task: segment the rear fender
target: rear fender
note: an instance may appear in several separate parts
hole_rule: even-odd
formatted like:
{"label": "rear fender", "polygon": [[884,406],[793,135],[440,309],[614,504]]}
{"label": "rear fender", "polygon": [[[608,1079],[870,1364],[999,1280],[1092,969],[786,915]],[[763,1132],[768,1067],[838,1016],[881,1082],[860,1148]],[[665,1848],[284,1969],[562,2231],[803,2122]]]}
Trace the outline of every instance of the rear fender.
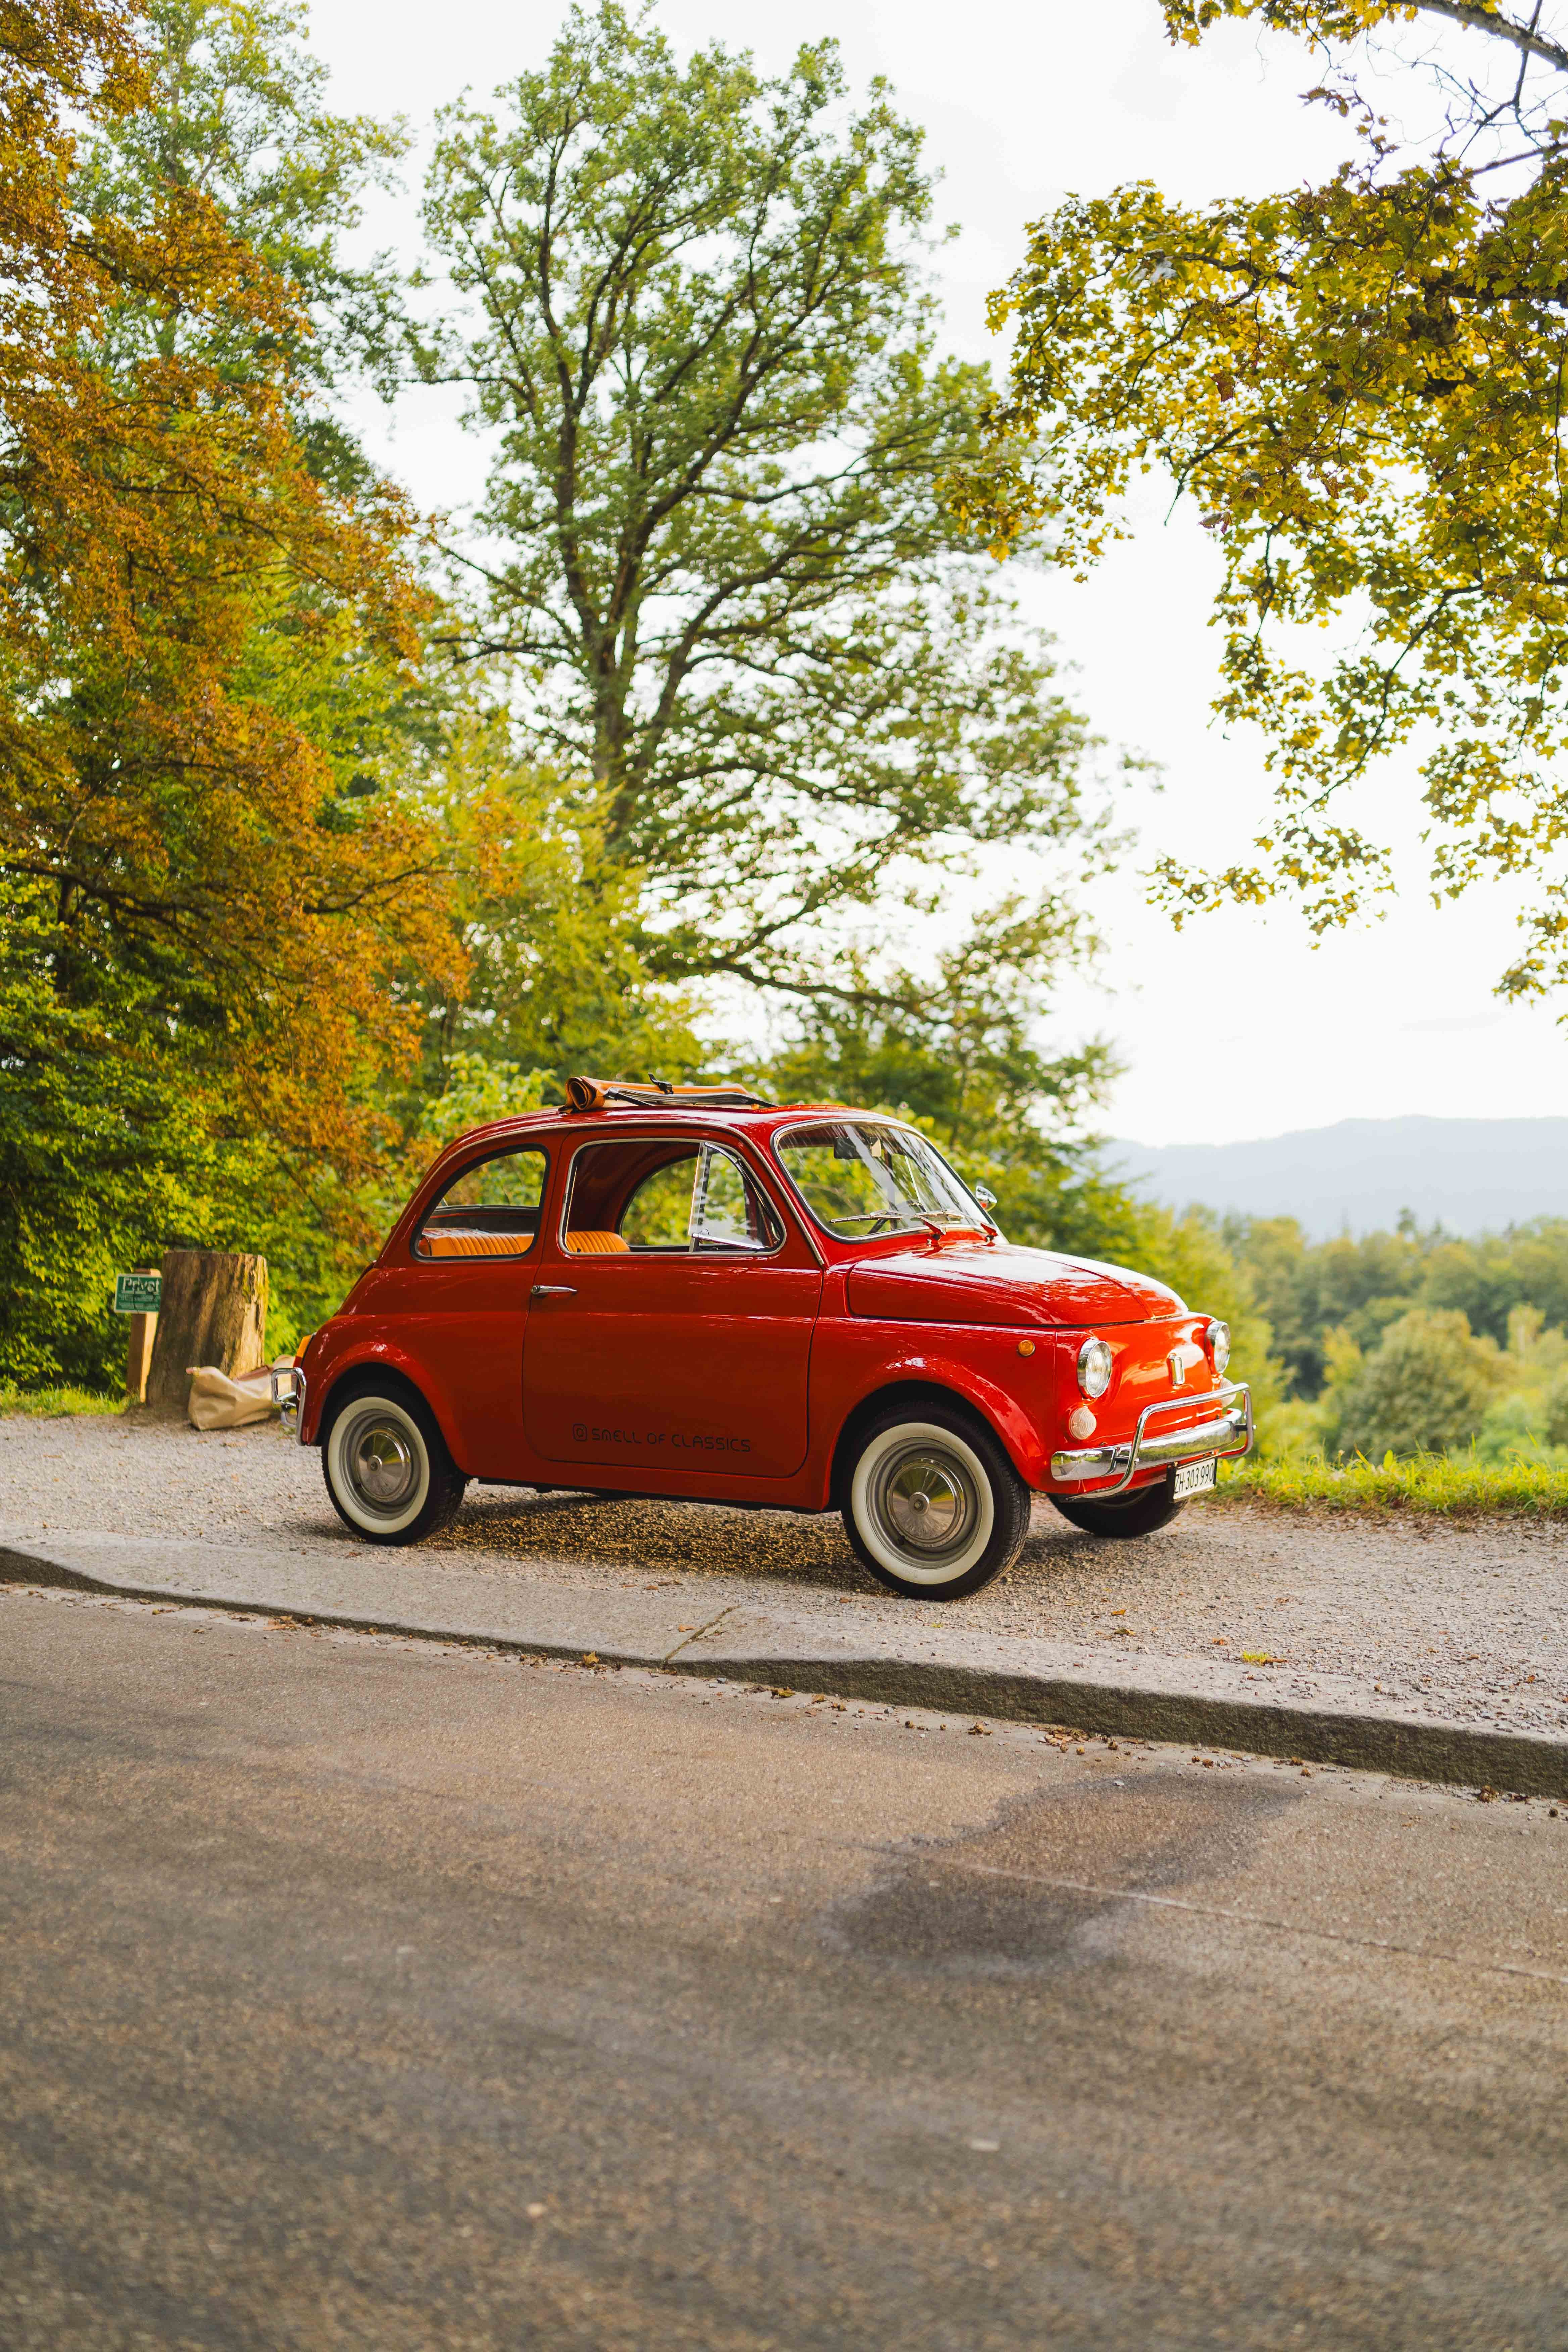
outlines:
{"label": "rear fender", "polygon": [[331,1399],[345,1379],[360,1371],[386,1371],[413,1388],[433,1412],[449,1450],[457,1419],[440,1381],[432,1379],[428,1366],[418,1362],[394,1340],[347,1338],[334,1347],[330,1341],[320,1358],[312,1348],[303,1367],[308,1389],[299,1437],[300,1444],[319,1444]]}

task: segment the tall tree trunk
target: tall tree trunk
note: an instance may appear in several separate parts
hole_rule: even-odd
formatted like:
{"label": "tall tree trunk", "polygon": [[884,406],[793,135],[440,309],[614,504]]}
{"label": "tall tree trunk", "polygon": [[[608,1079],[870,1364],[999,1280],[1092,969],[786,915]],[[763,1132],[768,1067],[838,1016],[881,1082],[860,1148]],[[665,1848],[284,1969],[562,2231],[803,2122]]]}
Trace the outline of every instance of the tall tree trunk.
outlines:
{"label": "tall tree trunk", "polygon": [[171,1249],[163,1255],[162,1300],[146,1391],[148,1406],[163,1414],[183,1414],[186,1407],[189,1369],[209,1364],[235,1378],[266,1362],[265,1339],[268,1296],[267,1259],[257,1255]]}

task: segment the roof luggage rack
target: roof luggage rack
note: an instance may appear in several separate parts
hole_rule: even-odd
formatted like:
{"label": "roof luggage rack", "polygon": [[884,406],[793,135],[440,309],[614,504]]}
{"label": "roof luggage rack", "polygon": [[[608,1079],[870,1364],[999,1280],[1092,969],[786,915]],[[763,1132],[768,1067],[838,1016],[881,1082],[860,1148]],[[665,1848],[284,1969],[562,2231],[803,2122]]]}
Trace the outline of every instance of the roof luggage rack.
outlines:
{"label": "roof luggage rack", "polygon": [[761,1097],[738,1087],[678,1087],[667,1082],[654,1080],[640,1084],[606,1081],[584,1076],[574,1076],[565,1082],[566,1107],[573,1111],[583,1112],[615,1108],[710,1109],[770,1108]]}

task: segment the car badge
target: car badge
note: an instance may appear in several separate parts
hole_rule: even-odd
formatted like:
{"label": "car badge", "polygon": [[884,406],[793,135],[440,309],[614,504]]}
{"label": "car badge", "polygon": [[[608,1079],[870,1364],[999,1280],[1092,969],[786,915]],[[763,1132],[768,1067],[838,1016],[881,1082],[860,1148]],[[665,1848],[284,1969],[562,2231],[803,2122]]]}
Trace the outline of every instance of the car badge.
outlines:
{"label": "car badge", "polygon": [[1186,1367],[1185,1351],[1180,1347],[1170,1351],[1167,1360],[1170,1370],[1172,1386],[1175,1388],[1185,1387]]}

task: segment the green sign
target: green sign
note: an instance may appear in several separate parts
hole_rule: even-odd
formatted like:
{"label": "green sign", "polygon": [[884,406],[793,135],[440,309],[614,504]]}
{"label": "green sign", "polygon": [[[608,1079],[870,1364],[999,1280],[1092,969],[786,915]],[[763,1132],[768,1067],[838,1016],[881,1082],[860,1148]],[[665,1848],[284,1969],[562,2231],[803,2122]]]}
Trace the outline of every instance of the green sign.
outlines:
{"label": "green sign", "polygon": [[115,1311],[123,1314],[158,1313],[161,1307],[162,1278],[159,1273],[139,1272],[117,1274],[115,1283]]}

